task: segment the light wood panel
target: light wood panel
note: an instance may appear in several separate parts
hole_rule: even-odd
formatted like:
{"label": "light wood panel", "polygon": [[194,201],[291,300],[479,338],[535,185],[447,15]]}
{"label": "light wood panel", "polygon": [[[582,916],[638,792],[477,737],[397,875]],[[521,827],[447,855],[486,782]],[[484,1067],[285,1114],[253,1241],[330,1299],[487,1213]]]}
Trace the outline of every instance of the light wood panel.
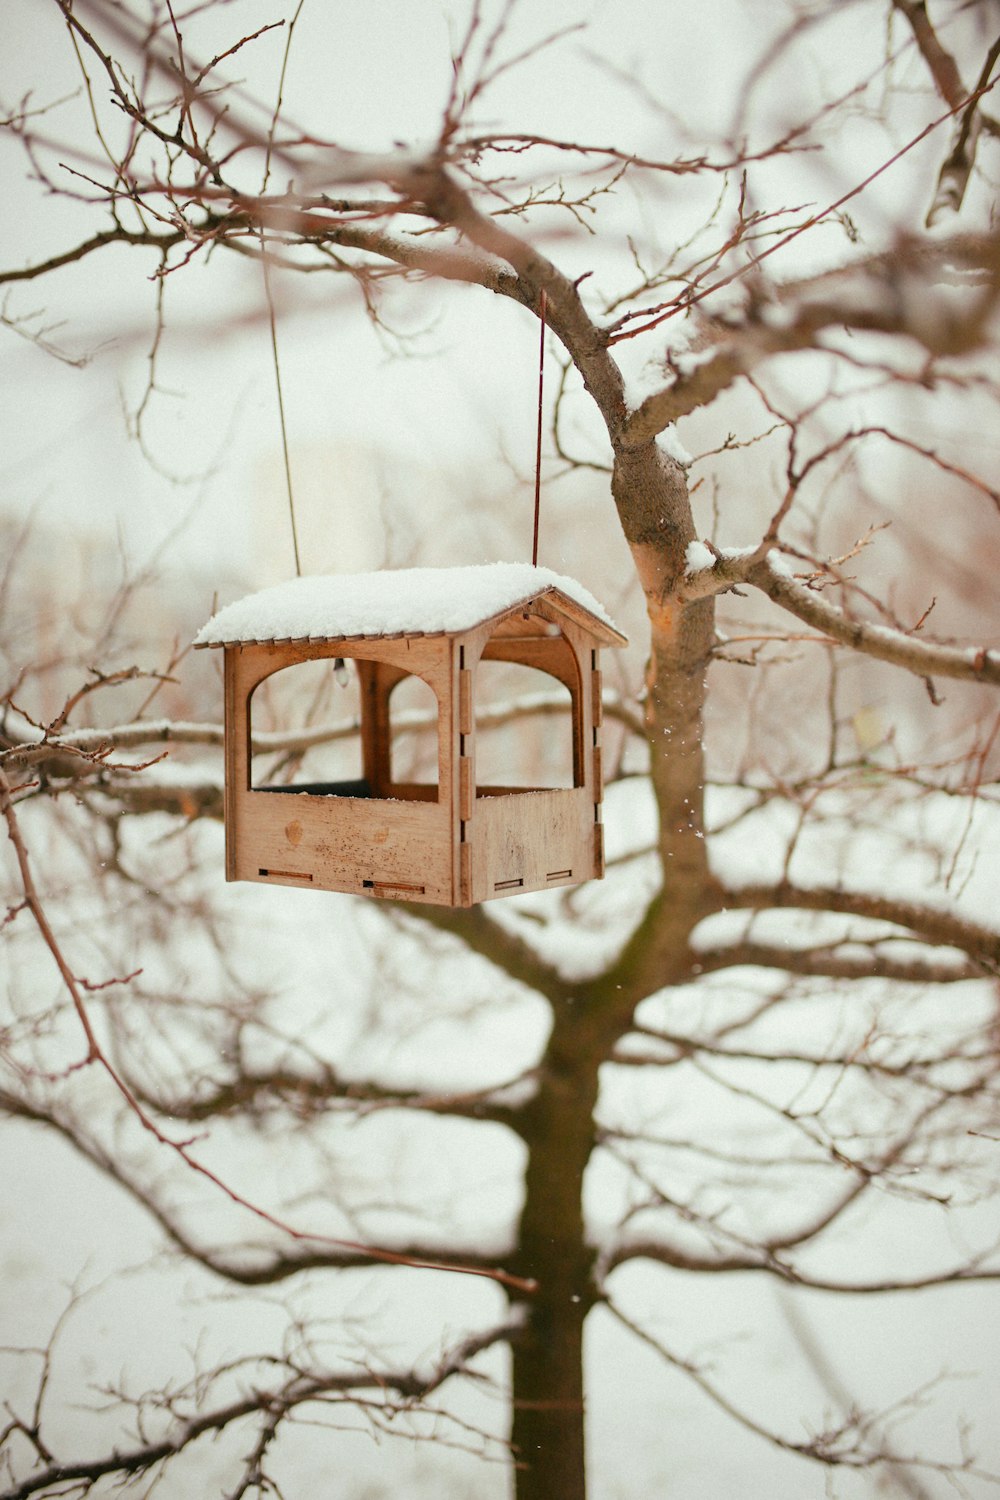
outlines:
{"label": "light wood panel", "polygon": [[472,899],[474,903],[500,896],[580,882],[593,877],[595,861],[593,807],[585,788],[517,792],[477,797],[472,827]]}
{"label": "light wood panel", "polygon": [[449,903],[452,895],[450,818],[446,807],[427,802],[312,795],[248,790],[239,800],[234,879],[308,883],[317,888],[384,895],[386,886],[405,887],[414,899]]}
{"label": "light wood panel", "polygon": [[[226,648],[227,685],[227,878],[259,881],[450,904],[455,896],[450,788],[454,758],[450,738],[450,640],[439,638],[311,645],[268,644]],[[361,685],[363,766],[374,796],[361,798],[250,789],[250,700],[254,689],[270,675],[300,663],[338,657],[356,660]],[[439,706],[439,787],[391,784],[389,696],[396,684],[409,674],[420,675],[435,692]]]}
{"label": "light wood panel", "polygon": [[[227,646],[225,652],[227,877],[463,906],[509,894],[580,882],[603,873],[602,796],[599,733],[601,705],[596,643],[606,636],[542,600],[461,634],[312,642],[275,642]],[[300,663],[338,657],[355,660],[360,680],[362,759],[371,797],[325,795],[250,788],[250,705],[253,692],[269,675]],[[516,662],[545,671],[571,689],[575,787],[537,790],[476,786],[475,727],[477,668],[482,659]],[[411,673],[429,683],[438,701],[438,787],[391,783],[391,690]]]}

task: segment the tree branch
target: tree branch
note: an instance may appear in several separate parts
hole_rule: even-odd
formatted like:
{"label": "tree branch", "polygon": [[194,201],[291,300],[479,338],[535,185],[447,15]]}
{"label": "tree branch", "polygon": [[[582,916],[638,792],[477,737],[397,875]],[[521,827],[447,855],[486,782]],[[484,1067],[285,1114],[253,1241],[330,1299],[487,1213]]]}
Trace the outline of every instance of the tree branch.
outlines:
{"label": "tree branch", "polygon": [[[51,1488],[65,1494],[67,1487],[88,1491],[100,1481],[117,1477],[119,1485],[130,1476],[145,1474],[173,1458],[205,1436],[216,1436],[246,1418],[259,1417],[272,1436],[281,1422],[301,1407],[335,1398],[354,1399],[360,1407],[372,1402],[380,1409],[394,1396],[410,1404],[423,1401],[454,1376],[465,1373],[472,1358],[499,1343],[511,1340],[519,1326],[512,1321],[465,1339],[434,1365],[426,1370],[356,1369],[341,1371],[307,1370],[289,1357],[276,1360],[271,1355],[258,1363],[284,1367],[287,1376],[281,1383],[268,1385],[257,1379],[249,1381],[250,1393],[224,1405],[184,1418],[177,1415],[182,1393],[170,1393],[163,1406],[172,1416],[169,1433],[157,1442],[140,1443],[128,1448],[115,1447],[109,1454],[85,1461],[49,1462],[24,1479],[0,1492],[0,1500],[24,1500]],[[248,1373],[258,1361],[247,1359]]]}
{"label": "tree branch", "polygon": [[470,951],[487,960],[512,979],[555,1003],[563,1002],[570,990],[556,968],[548,963],[521,937],[487,914],[482,906],[463,909],[432,906],[413,903],[397,903],[398,908],[419,923],[452,934]]}
{"label": "tree branch", "polygon": [[82,982],[77,979],[63,954],[34,883],[27,850],[14,809],[10,783],[0,767],[0,815],[4,818],[15,853],[26,905],[53,960],[70,998],[87,1044],[84,1057],[69,1070],[93,1066],[102,1070],[144,1131],[159,1145],[168,1148],[183,1165],[220,1191],[233,1204],[297,1242],[309,1241],[346,1252],[352,1263],[380,1262],[412,1265],[424,1269],[453,1270],[483,1276],[524,1289],[530,1289],[522,1278],[512,1277],[503,1271],[409,1256],[403,1252],[301,1230],[233,1188],[223,1177],[197,1158],[192,1151],[193,1142],[167,1134],[137,1098],[99,1040],[84,999]]}
{"label": "tree branch", "polygon": [[953,56],[944,49],[928,15],[926,0],[892,0],[893,8],[903,15],[912,30],[914,38],[933,78],[935,85],[943,100],[952,108],[959,108],[965,96],[965,90],[957,64]]}
{"label": "tree branch", "polygon": [[802,1440],[791,1440],[753,1418],[731,1400],[694,1360],[681,1358],[671,1352],[660,1340],[634,1321],[611,1299],[605,1301],[613,1316],[640,1341],[652,1349],[671,1367],[685,1374],[716,1407],[740,1426],[782,1451],[815,1462],[823,1467],[865,1471],[883,1466],[896,1473],[901,1467],[920,1469],[953,1477],[958,1472],[995,1481],[995,1476],[977,1466],[967,1457],[958,1463],[930,1460],[902,1455],[886,1444],[869,1446],[869,1435],[874,1423],[863,1412],[852,1411],[838,1425]]}
{"label": "tree branch", "polygon": [[1000,686],[1000,649],[981,646],[957,647],[929,641],[887,626],[858,620],[794,577],[781,553],[766,540],[759,549],[717,555],[711,566],[696,566],[685,576],[684,597],[693,598],[724,592],[741,583],[756,587],[780,607],[823,634],[824,638],[904,669],[923,679],[941,677]]}
{"label": "tree branch", "polygon": [[748,575],[747,581],[759,588],[776,603],[829,638],[864,654],[903,668],[922,678],[939,677],[1000,685],[1000,649],[977,646],[957,647],[925,641],[891,628],[857,620],[828,602],[814,591],[794,580],[773,553]]}
{"label": "tree branch", "polygon": [[727,887],[724,896],[725,906],[756,910],[777,908],[839,913],[892,924],[907,929],[925,941],[962,950],[986,974],[995,975],[1000,967],[1000,933],[968,919],[909,900],[833,887],[801,887],[783,881],[776,885],[750,885]]}
{"label": "tree branch", "polygon": [[[866,954],[841,953],[831,946],[796,948],[766,944],[747,940],[708,949],[695,948],[694,959],[698,971],[708,973],[744,965],[769,968],[796,975],[843,979],[880,978],[896,982],[920,984],[950,984],[983,977],[983,967],[973,962],[932,962],[919,958],[899,958],[879,951],[877,944]],[[835,946],[856,946],[850,942]]]}
{"label": "tree branch", "polygon": [[996,1254],[997,1246],[975,1258],[969,1263],[924,1276],[840,1280],[802,1271],[776,1255],[698,1256],[652,1238],[645,1238],[619,1247],[602,1260],[602,1272],[606,1276],[618,1267],[636,1259],[643,1259],[672,1269],[707,1274],[758,1273],[776,1277],[788,1284],[834,1294],[853,1295],[875,1295],[924,1291],[938,1287],[969,1284],[974,1285],[1000,1281],[1000,1268],[984,1264],[990,1255]]}
{"label": "tree branch", "polygon": [[193,1123],[245,1111],[249,1115],[259,1115],[267,1105],[283,1104],[301,1117],[334,1110],[348,1111],[361,1118],[381,1110],[398,1110],[507,1124],[522,1106],[525,1094],[531,1092],[532,1076],[530,1072],[496,1085],[462,1092],[390,1088],[368,1079],[351,1080],[339,1077],[332,1068],[311,1075],[282,1068],[239,1074],[188,1097],[152,1095],[136,1086],[134,1091],[161,1114]]}
{"label": "tree branch", "polygon": [[[252,1210],[262,1219],[297,1242],[295,1250],[286,1253],[267,1245],[242,1243],[232,1257],[197,1242],[139,1180],[130,1176],[120,1160],[54,1114],[6,1091],[0,1091],[0,1109],[14,1117],[29,1119],[49,1127],[145,1209],[176,1248],[214,1274],[232,1284],[251,1287],[276,1285],[311,1269],[339,1270],[384,1265],[446,1271],[490,1279],[522,1295],[531,1295],[536,1289],[534,1281],[510,1274],[496,1265],[503,1252],[493,1255],[485,1251],[460,1252],[443,1259],[419,1243],[372,1249],[359,1243],[308,1231],[290,1230],[281,1220],[260,1210]],[[224,1191],[237,1205],[250,1206],[229,1188]]]}
{"label": "tree branch", "polygon": [[[820,335],[833,327],[914,339],[932,358],[959,357],[986,346],[990,338],[990,315],[1000,293],[1000,248],[996,236],[962,234],[945,241],[917,240],[901,242],[893,249],[806,280],[768,286],[760,282],[751,289],[744,316],[702,320],[690,350],[668,360],[672,381],[648,395],[628,415],[622,437],[627,444],[645,442],[664,428],[708,404],[767,359],[776,355],[824,348]],[[936,287],[978,274],[981,279],[962,306],[956,303],[953,286]]]}
{"label": "tree branch", "polygon": [[98,233],[69,250],[19,269],[0,270],[0,284],[34,280],[62,267],[79,261],[94,252],[116,244],[153,247],[162,254],[177,245],[186,241],[188,237],[185,231],[128,230],[123,225]]}

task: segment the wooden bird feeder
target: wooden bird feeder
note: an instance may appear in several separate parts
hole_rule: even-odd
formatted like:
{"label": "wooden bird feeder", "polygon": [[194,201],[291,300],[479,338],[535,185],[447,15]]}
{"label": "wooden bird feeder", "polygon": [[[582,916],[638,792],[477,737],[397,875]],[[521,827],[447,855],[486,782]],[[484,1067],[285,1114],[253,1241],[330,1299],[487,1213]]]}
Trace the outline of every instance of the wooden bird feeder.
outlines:
{"label": "wooden bird feeder", "polygon": [[[387,571],[369,574],[298,578],[223,608],[198,634],[196,646],[224,648],[226,877],[463,907],[492,898],[581,882],[603,876],[600,647],[626,644],[599,604],[579,585],[546,569],[520,563],[476,567]],[[251,703],[255,690],[272,675],[302,663],[340,659],[353,664],[358,676],[363,776],[350,781],[255,786],[251,769]],[[563,683],[571,699],[572,785],[542,788],[481,783],[477,779],[477,691],[483,663],[492,661],[527,665]],[[427,783],[393,779],[393,692],[410,677],[420,678],[432,689],[437,705],[437,775]]]}

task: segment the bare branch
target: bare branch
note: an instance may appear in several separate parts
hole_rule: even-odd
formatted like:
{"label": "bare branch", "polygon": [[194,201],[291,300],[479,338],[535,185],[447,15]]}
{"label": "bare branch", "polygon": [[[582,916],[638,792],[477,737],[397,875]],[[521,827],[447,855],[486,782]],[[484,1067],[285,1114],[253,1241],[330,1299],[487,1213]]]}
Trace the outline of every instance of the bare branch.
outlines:
{"label": "bare branch", "polygon": [[707,973],[743,965],[770,968],[791,974],[839,979],[880,978],[894,982],[920,984],[950,984],[983,977],[983,967],[973,962],[934,962],[920,958],[904,958],[884,952],[877,943],[864,953],[838,952],[836,947],[823,946],[796,948],[747,940],[710,948],[697,948],[694,960],[699,971]]}
{"label": "bare branch", "polygon": [[113,245],[144,246],[154,248],[161,254],[186,240],[187,236],[183,230],[167,231],[154,230],[140,231],[126,229],[123,225],[98,233],[69,250],[19,269],[0,270],[0,284],[35,280],[67,265],[78,262],[93,253]]}
{"label": "bare branch", "polygon": [[833,912],[889,923],[907,930],[926,942],[960,949],[986,974],[996,974],[1000,966],[1000,933],[954,913],[900,898],[833,887],[802,887],[783,882],[776,885],[736,885],[726,890],[725,904],[742,909],[760,910],[771,908]]}
{"label": "bare branch", "polygon": [[782,608],[821,633],[825,639],[902,668],[923,679],[942,677],[994,685],[1000,684],[1000,651],[983,646],[958,647],[934,642],[899,629],[857,619],[794,576],[778,549],[772,548],[770,536],[758,549],[741,549],[732,554],[717,553],[712,565],[691,569],[683,586],[684,597],[692,599],[726,591],[735,585],[746,584],[758,588]]}
{"label": "bare branch", "polygon": [[[465,1339],[425,1370],[369,1369],[324,1370],[303,1368],[291,1357],[276,1362],[272,1357],[244,1361],[247,1374],[254,1374],[249,1393],[220,1406],[182,1417],[178,1408],[195,1402],[171,1398],[168,1409],[171,1417],[166,1436],[157,1441],[134,1444],[88,1460],[59,1462],[46,1453],[46,1461],[29,1476],[1,1491],[0,1500],[23,1500],[47,1490],[89,1489],[104,1478],[121,1483],[131,1476],[150,1474],[206,1436],[213,1437],[252,1417],[261,1421],[261,1431],[272,1437],[280,1424],[294,1413],[309,1406],[333,1403],[383,1407],[394,1398],[408,1404],[423,1402],[448,1381],[467,1372],[470,1361],[484,1351],[511,1338],[516,1332],[516,1322]],[[263,1371],[277,1363],[283,1380],[268,1380]]]}
{"label": "bare branch", "polygon": [[858,621],[794,578],[779,554],[772,550],[744,571],[745,580],[766,593],[773,601],[829,638],[873,657],[903,668],[922,678],[942,676],[962,680],[1000,685],[1000,651],[979,647],[959,648],[919,639],[881,625]]}
{"label": "bare branch", "polygon": [[487,1277],[530,1291],[533,1284],[500,1270],[463,1267],[454,1262],[416,1260],[402,1252],[300,1230],[232,1188],[224,1178],[193,1156],[190,1142],[166,1134],[139,1101],[109,1057],[97,1037],[82,992],[83,987],[70,968],[45,913],[31,874],[27,851],[14,810],[11,785],[0,768],[0,814],[4,817],[16,854],[26,903],[67,989],[87,1043],[86,1055],[74,1067],[98,1066],[105,1073],[142,1127],[156,1142],[172,1151],[186,1167],[221,1191],[226,1199],[297,1241],[324,1243],[358,1257],[357,1265],[369,1260],[418,1266],[424,1269],[454,1270]]}
{"label": "bare branch", "polygon": [[[801,282],[753,287],[744,316],[703,322],[691,352],[667,359],[671,382],[648,395],[627,417],[625,441],[639,444],[689,414],[712,403],[742,375],[750,375],[763,361],[777,354],[824,348],[822,336],[829,329],[851,329],[913,339],[934,359],[967,355],[990,344],[990,317],[1000,295],[1000,247],[995,236],[960,235],[949,241],[904,241],[892,250]],[[953,281],[968,286],[964,304],[955,303]]]}

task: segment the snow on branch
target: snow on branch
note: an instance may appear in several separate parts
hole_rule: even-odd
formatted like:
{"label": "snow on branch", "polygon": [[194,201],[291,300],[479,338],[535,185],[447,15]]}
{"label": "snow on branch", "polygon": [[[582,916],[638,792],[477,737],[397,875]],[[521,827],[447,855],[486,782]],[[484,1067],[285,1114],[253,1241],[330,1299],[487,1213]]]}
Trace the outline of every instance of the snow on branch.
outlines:
{"label": "snow on branch", "polygon": [[830,603],[824,596],[794,576],[778,549],[772,547],[752,549],[716,549],[703,542],[688,546],[688,566],[682,591],[684,599],[689,601],[728,591],[739,585],[749,585],[766,594],[775,604],[816,630],[828,640],[912,672],[923,679],[943,677],[1000,686],[1000,650],[983,646],[958,647],[926,640],[896,628],[856,619],[843,608]]}
{"label": "snow on branch", "polygon": [[646,442],[675,421],[711,403],[741,376],[749,374],[764,360],[779,354],[825,348],[822,335],[830,329],[849,329],[912,339],[933,359],[964,357],[982,348],[989,337],[990,318],[1000,295],[1000,237],[967,234],[940,241],[913,240],[899,243],[889,251],[800,282],[753,286],[742,314],[702,319],[690,350],[667,357],[668,382],[645,397],[626,419],[622,438],[628,447]]}
{"label": "snow on branch", "polygon": [[[116,770],[131,772],[139,767],[109,765],[108,754],[159,745],[222,747],[224,736],[222,723],[162,719],[137,721],[103,729],[85,728],[39,737],[15,737],[8,722],[6,731],[0,730],[0,762],[8,772],[42,768],[49,778],[73,780],[96,771]],[[259,731],[252,736],[252,754],[300,753],[357,736],[360,727],[354,718],[292,730]],[[564,716],[570,711],[565,694],[539,692],[500,702],[478,705],[475,720],[478,731],[499,729],[526,718]],[[601,694],[604,717],[620,723],[640,738],[645,732],[640,710],[612,691]],[[433,729],[437,716],[419,709],[398,712],[393,719],[398,732]]]}
{"label": "snow on branch", "polygon": [[1000,685],[1000,651],[975,646],[957,647],[922,640],[890,627],[857,620],[794,578],[779,554],[772,550],[748,571],[747,581],[764,592],[778,605],[839,643],[907,670],[923,678],[938,676]]}

